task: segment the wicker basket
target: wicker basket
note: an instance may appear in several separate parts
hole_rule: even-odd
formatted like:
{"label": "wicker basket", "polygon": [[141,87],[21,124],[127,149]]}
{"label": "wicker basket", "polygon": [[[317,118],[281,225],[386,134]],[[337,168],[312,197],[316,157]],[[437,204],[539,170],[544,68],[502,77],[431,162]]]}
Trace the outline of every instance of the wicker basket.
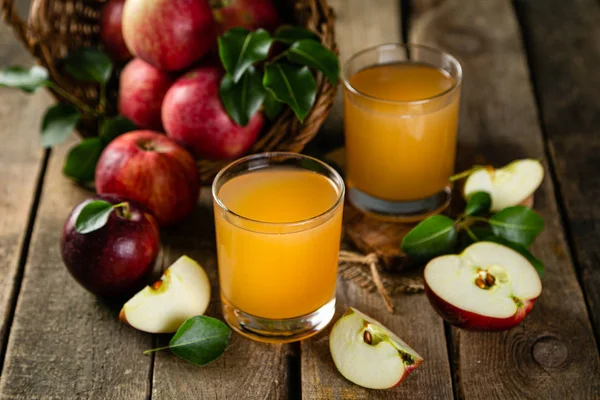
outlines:
{"label": "wicker basket", "polygon": [[[31,9],[28,21],[23,20],[17,13],[14,0],[0,0],[0,7],[3,19],[12,27],[16,35],[41,65],[48,69],[53,80],[59,85],[86,103],[95,106],[98,101],[98,88],[92,85],[82,86],[81,82],[72,81],[69,76],[61,73],[60,60],[71,50],[85,46],[101,46],[99,39],[99,23],[100,11],[106,0],[32,0]],[[267,127],[251,149],[250,153],[274,150],[300,152],[306,143],[315,136],[333,104],[336,89],[321,75],[318,79],[318,90],[315,104],[303,124],[298,121],[291,110],[287,108],[272,124]],[[334,28],[333,13],[324,0],[294,0],[287,3],[278,1],[278,6],[288,19],[316,33],[324,46],[337,53],[337,48],[334,38]],[[222,160],[217,162],[202,160],[199,164],[202,182],[210,182],[214,176],[227,162]],[[97,124],[95,120],[82,120],[77,129],[82,136],[97,136]],[[110,111],[115,112],[117,88],[115,83],[108,92]],[[59,94],[51,92],[59,100],[63,100]]]}

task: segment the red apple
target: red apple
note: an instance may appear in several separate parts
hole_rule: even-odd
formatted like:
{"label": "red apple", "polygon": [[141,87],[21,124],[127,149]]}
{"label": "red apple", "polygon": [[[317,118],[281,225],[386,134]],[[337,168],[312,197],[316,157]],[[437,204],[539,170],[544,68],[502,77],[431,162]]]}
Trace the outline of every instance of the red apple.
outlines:
{"label": "red apple", "polygon": [[153,66],[138,58],[135,58],[128,63],[123,70],[120,76],[120,86],[118,103],[119,113],[128,118],[137,125],[140,129],[150,129],[159,131],[163,130],[161,119],[161,108],[163,99],[167,91],[175,80],[172,75]]}
{"label": "red apple", "polygon": [[200,67],[189,72],[175,82],[168,91],[164,99],[162,109],[162,121],[167,135],[190,150],[197,158],[218,159],[228,159],[235,158],[245,153],[256,140],[264,122],[262,112],[257,112],[245,127],[239,126],[233,122],[222,105],[219,95],[219,85],[223,74],[222,70],[216,67]]}
{"label": "red apple", "polygon": [[435,310],[450,324],[467,329],[496,331],[508,329],[519,324],[531,310],[542,289],[541,281],[537,272],[531,263],[519,253],[505,246],[490,242],[478,242],[468,247],[462,254],[437,257],[428,263],[424,272],[425,289],[428,299]]}
{"label": "red apple", "polygon": [[208,52],[216,44],[216,33],[213,15],[207,0],[127,0],[123,12],[123,35],[128,48],[135,55],[158,68],[172,71],[185,69]]}
{"label": "red apple", "polygon": [[212,2],[213,12],[218,28],[219,35],[234,27],[243,27],[252,30],[263,28],[272,32],[282,23],[276,8],[271,0],[221,0]]}
{"label": "red apple", "polygon": [[[75,227],[76,220],[84,206],[94,199],[88,199],[73,209],[64,226],[60,244],[62,258],[71,275],[85,288],[95,294],[103,296],[119,296],[134,293],[146,284],[151,275],[160,246],[158,225],[152,215],[140,205],[129,200],[127,213],[115,210],[111,213],[106,224],[102,228],[86,234],[78,233]],[[103,196],[99,198],[114,205],[123,202],[122,198],[111,196]]]}
{"label": "red apple", "polygon": [[120,62],[128,61],[132,56],[125,43],[122,32],[122,13],[125,0],[109,0],[103,8],[100,21],[100,37],[107,51],[113,60]]}
{"label": "red apple", "polygon": [[160,133],[144,130],[127,133],[116,138],[104,150],[97,164],[95,178],[96,189],[99,194],[114,194],[134,200],[147,207],[154,215],[160,226],[167,226],[187,218],[195,208],[199,192],[200,180],[198,169],[192,156],[179,145]]}

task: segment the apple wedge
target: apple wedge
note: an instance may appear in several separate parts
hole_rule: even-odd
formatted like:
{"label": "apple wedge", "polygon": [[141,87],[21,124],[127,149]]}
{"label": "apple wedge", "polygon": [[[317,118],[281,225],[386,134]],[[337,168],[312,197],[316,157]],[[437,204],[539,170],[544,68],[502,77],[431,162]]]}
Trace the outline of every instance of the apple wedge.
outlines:
{"label": "apple wedge", "polygon": [[206,311],[210,300],[210,284],[204,269],[192,259],[186,256],[182,256],[168,268],[164,272],[160,280],[151,285],[144,288],[129,300],[123,307],[118,317],[124,322],[139,330],[151,333],[173,333],[188,319],[194,316],[201,315]]}
{"label": "apple wedge", "polygon": [[491,212],[498,212],[507,207],[523,204],[531,207],[533,204],[533,194],[540,185],[544,176],[544,170],[542,165],[539,161],[531,159],[516,160],[502,168],[495,169],[491,167],[480,169],[472,173],[467,179],[464,186],[464,195],[466,199],[473,193],[481,191],[489,193],[492,199]]}
{"label": "apple wedge", "polygon": [[531,310],[536,300],[541,295],[542,285],[538,273],[528,260],[517,252],[505,246],[490,242],[478,242],[469,246],[459,255],[447,255],[438,257],[430,261],[424,269],[425,290],[430,303],[439,315],[452,325],[468,329],[493,331],[509,329],[520,323]]}
{"label": "apple wedge", "polygon": [[339,372],[348,380],[360,386],[372,389],[386,389],[397,385],[414,369],[422,363],[424,359],[398,337],[378,322],[350,306],[346,312],[335,324],[331,331],[329,343],[333,360]]}

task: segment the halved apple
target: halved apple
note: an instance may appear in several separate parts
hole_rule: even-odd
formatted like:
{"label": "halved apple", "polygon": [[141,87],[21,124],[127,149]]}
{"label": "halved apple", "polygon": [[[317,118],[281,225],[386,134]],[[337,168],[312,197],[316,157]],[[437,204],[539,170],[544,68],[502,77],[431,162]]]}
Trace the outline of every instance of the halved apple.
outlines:
{"label": "halved apple", "polygon": [[203,314],[207,309],[210,299],[210,284],[204,269],[192,259],[186,256],[182,256],[168,268],[164,272],[160,280],[151,285],[144,288],[129,300],[123,307],[118,317],[124,322],[139,330],[152,333],[171,333],[177,331],[183,322],[192,317]]}
{"label": "halved apple", "polygon": [[424,270],[425,291],[430,302],[439,315],[452,325],[472,330],[505,330],[519,324],[531,310],[542,289],[541,281],[537,272],[531,263],[519,253],[505,246],[490,242],[478,242],[466,248],[462,254],[440,256],[430,261]]}
{"label": "halved apple", "polygon": [[375,320],[355,309],[350,307],[342,317],[337,321],[332,329],[329,342],[331,354],[337,369],[347,380],[364,387],[374,389],[384,389],[392,387],[400,383],[409,373],[423,362],[423,358],[397,336]]}
{"label": "halved apple", "polygon": [[464,195],[466,199],[473,193],[481,191],[489,193],[492,199],[491,212],[498,212],[507,207],[523,204],[531,207],[533,204],[533,194],[540,185],[544,176],[544,170],[542,165],[539,161],[532,159],[524,159],[515,161],[502,168],[495,169],[491,167],[480,169],[474,172],[467,178],[464,188]]}

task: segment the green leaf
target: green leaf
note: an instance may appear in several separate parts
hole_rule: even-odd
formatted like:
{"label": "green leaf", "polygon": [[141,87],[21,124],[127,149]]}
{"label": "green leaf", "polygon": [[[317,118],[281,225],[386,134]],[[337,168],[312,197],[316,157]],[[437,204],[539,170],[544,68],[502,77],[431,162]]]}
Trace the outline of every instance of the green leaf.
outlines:
{"label": "green leaf", "polygon": [[131,121],[125,117],[119,115],[115,117],[110,118],[106,118],[103,123],[100,132],[100,136],[104,145],[108,144],[114,139],[124,133],[132,131],[137,129],[136,125]]}
{"label": "green leaf", "polygon": [[64,60],[64,67],[68,73],[78,80],[88,82],[96,82],[102,84],[106,84],[110,78],[113,68],[113,64],[110,58],[105,54],[99,50],[94,48],[80,48],[69,54]]}
{"label": "green leaf", "polygon": [[75,225],[76,227],[76,231],[82,234],[86,234],[97,230],[103,227],[106,223],[114,207],[111,203],[101,200],[96,200],[88,203],[83,207],[77,217]]}
{"label": "green leaf", "polygon": [[404,237],[401,247],[404,252],[410,257],[419,260],[426,260],[450,252],[456,244],[457,238],[457,231],[453,220],[445,216],[437,215],[428,218],[423,221],[413,229]]}
{"label": "green leaf", "polygon": [[476,192],[469,196],[465,211],[465,215],[469,216],[488,213],[491,207],[491,197],[489,193],[485,192]]}
{"label": "green leaf", "polygon": [[4,87],[17,88],[29,93],[35,92],[39,87],[52,85],[48,78],[48,71],[44,68],[40,66],[34,66],[28,69],[20,66],[11,66],[0,70],[0,87]]}
{"label": "green leaf", "polygon": [[205,365],[217,359],[223,354],[225,350],[231,335],[231,330],[226,324],[217,319],[205,316],[195,316],[185,321],[180,327],[170,341],[169,346],[145,351],[144,354],[169,348],[174,354],[195,365],[200,366]]}
{"label": "green leaf", "polygon": [[281,112],[283,108],[283,103],[279,102],[274,96],[271,92],[267,91],[264,100],[263,104],[265,113],[268,119],[272,121],[276,119]]}
{"label": "green leaf", "polygon": [[241,126],[246,126],[252,117],[260,108],[265,97],[266,92],[262,84],[262,74],[251,65],[242,76],[242,78],[236,83],[230,75],[226,74],[221,81],[220,92],[220,98],[227,112],[234,122]]}
{"label": "green leaf", "polygon": [[282,63],[267,65],[263,82],[264,87],[274,96],[277,101],[287,104],[291,107],[300,121],[303,122],[313,105],[316,97],[316,82],[308,67],[303,67]]}
{"label": "green leaf", "polygon": [[544,264],[538,259],[525,247],[517,243],[495,236],[488,236],[483,239],[483,241],[488,241],[498,243],[510,248],[516,251],[525,257],[534,267],[538,273],[540,277],[544,277],[545,268]]}
{"label": "green leaf", "polygon": [[544,228],[544,221],[536,212],[525,206],[516,206],[507,208],[492,216],[489,222],[492,229],[495,235],[512,242],[520,244],[526,247],[530,246],[538,235]]}
{"label": "green leaf", "polygon": [[278,28],[274,36],[274,40],[291,45],[292,44],[300,40],[310,40],[317,41],[319,40],[318,36],[314,33],[308,30],[301,27],[288,25],[285,25]]}
{"label": "green leaf", "polygon": [[228,74],[232,77],[234,82],[238,82],[246,70],[253,64],[259,61],[266,60],[273,40],[267,30],[261,29],[251,32],[243,28],[232,28],[226,32],[223,36],[218,38],[219,55],[223,65]]}
{"label": "green leaf", "polygon": [[312,40],[301,40],[292,45],[287,52],[287,56],[290,61],[315,68],[326,75],[332,85],[336,86],[339,76],[339,61],[335,53],[327,49],[319,42]]}
{"label": "green leaf", "polygon": [[104,147],[99,137],[95,137],[86,139],[71,149],[67,155],[63,169],[63,173],[67,176],[83,183],[93,181],[95,172],[96,165]]}
{"label": "green leaf", "polygon": [[71,105],[64,103],[59,103],[49,108],[43,118],[41,129],[41,143],[43,147],[50,147],[64,142],[76,126],[81,118],[81,114]]}

